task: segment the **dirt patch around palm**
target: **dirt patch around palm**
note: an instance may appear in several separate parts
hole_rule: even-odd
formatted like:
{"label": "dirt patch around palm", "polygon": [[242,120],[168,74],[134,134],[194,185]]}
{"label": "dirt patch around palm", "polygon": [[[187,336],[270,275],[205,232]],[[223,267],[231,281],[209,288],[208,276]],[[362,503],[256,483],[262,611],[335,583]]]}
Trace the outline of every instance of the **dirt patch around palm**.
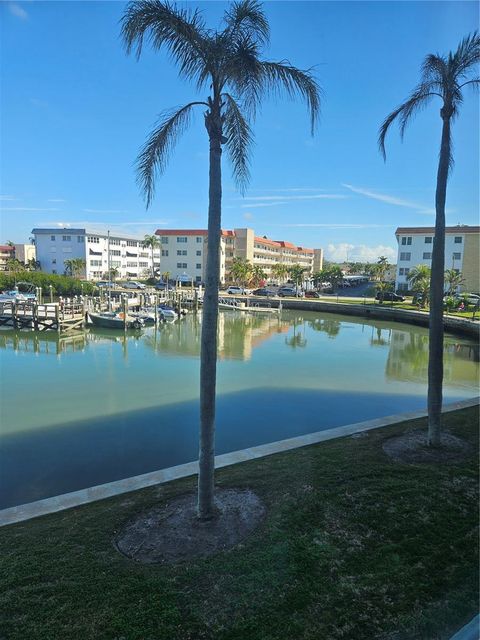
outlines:
{"label": "dirt patch around palm", "polygon": [[215,495],[216,518],[206,521],[200,521],[196,514],[197,498],[196,493],[181,496],[141,514],[127,524],[115,537],[114,544],[121,553],[131,559],[143,564],[170,564],[207,556],[232,548],[248,536],[263,520],[266,510],[259,498],[251,490],[217,489]]}
{"label": "dirt patch around palm", "polygon": [[395,461],[409,464],[426,463],[437,463],[454,464],[467,458],[471,454],[472,450],[471,445],[464,440],[451,434],[447,431],[441,435],[441,447],[432,447],[428,445],[428,432],[425,430],[414,430],[386,440],[382,446],[384,453]]}

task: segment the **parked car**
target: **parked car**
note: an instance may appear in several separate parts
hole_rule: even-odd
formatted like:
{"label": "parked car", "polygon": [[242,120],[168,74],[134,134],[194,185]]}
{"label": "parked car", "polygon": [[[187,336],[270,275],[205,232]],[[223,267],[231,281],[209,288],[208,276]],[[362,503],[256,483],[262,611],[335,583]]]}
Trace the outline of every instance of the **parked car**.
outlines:
{"label": "parked car", "polygon": [[283,297],[303,297],[304,295],[303,291],[294,287],[281,287],[278,291],[278,296]]}
{"label": "parked car", "polygon": [[467,302],[468,304],[478,308],[480,307],[480,296],[476,294],[470,293],[459,293],[461,294],[447,295],[444,296],[444,304],[449,298],[454,300],[457,306],[463,303]]}
{"label": "parked car", "polygon": [[320,294],[316,291],[309,290],[311,291],[305,291],[305,297],[308,298],[320,298]]}
{"label": "parked car", "polygon": [[252,294],[258,296],[274,296],[277,294],[270,289],[264,288],[260,288],[253,291]]}
{"label": "parked car", "polygon": [[163,282],[157,282],[155,285],[155,289],[161,291],[166,290],[170,291],[174,290],[174,288],[171,284]]}
{"label": "parked car", "polygon": [[100,281],[96,283],[96,286],[100,288],[109,288],[113,289],[117,287],[117,284],[114,282],[102,281]]}
{"label": "parked car", "polygon": [[128,289],[146,289],[145,284],[141,283],[137,281],[129,281],[122,283],[122,287]]}
{"label": "parked car", "polygon": [[393,292],[377,292],[375,298],[376,300],[391,301],[395,301],[402,302],[406,299],[404,297],[400,295]]}
{"label": "parked car", "polygon": [[226,293],[233,295],[243,295],[247,293],[247,290],[241,287],[237,286],[229,286],[226,291]]}

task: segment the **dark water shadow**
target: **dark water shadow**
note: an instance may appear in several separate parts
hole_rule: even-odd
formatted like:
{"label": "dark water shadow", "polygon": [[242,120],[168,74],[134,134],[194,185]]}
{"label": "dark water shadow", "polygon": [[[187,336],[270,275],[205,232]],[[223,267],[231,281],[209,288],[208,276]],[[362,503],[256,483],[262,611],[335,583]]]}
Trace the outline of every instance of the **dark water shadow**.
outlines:
{"label": "dark water shadow", "polygon": [[[9,435],[2,438],[0,450],[0,509],[192,461],[198,459],[198,400],[180,403],[63,424],[35,431]],[[217,402],[216,452],[220,454],[274,441],[405,411],[417,410],[425,407],[425,398],[421,396],[394,395],[311,390],[284,390],[264,388],[221,395]]]}

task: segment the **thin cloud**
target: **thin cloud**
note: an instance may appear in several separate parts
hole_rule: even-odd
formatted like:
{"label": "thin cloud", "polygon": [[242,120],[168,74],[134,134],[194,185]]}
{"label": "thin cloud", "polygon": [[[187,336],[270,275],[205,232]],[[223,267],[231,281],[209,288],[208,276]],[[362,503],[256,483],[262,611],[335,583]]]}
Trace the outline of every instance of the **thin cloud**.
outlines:
{"label": "thin cloud", "polygon": [[296,201],[305,200],[328,199],[345,199],[349,197],[343,194],[342,194],[316,194],[312,195],[294,195],[290,196],[286,195],[276,196],[256,196],[246,197],[242,200],[255,201],[273,201],[271,202],[280,201]]}
{"label": "thin cloud", "polygon": [[83,209],[83,212],[87,213],[104,214],[122,214],[127,213],[126,211],[118,210],[108,210],[88,209]]}
{"label": "thin cloud", "polygon": [[13,196],[9,195],[0,195],[0,201],[14,201],[17,199]]}
{"label": "thin cloud", "polygon": [[333,244],[328,244],[325,250],[325,258],[336,262],[347,261],[345,260],[360,262],[376,262],[381,256],[385,256],[392,264],[396,261],[397,253],[396,249],[392,247],[383,245],[372,246],[364,245],[357,245],[346,243],[341,243],[337,245]]}
{"label": "thin cloud", "polygon": [[48,199],[47,202],[50,202],[63,203],[67,201],[65,199],[57,198],[50,198],[52,199]]}
{"label": "thin cloud", "polygon": [[246,208],[250,209],[253,208],[268,207],[287,204],[289,203],[286,201],[276,201],[274,202],[254,203],[244,204],[240,205],[240,208]]}
{"label": "thin cloud", "polygon": [[373,191],[359,187],[355,187],[344,183],[341,185],[353,192],[378,201],[393,205],[412,209],[417,211],[417,213],[430,215],[435,213],[434,209],[426,207],[417,203]]}
{"label": "thin cloud", "polygon": [[9,2],[8,4],[8,8],[11,14],[18,18],[22,20],[28,20],[28,14],[18,3],[14,2]]}

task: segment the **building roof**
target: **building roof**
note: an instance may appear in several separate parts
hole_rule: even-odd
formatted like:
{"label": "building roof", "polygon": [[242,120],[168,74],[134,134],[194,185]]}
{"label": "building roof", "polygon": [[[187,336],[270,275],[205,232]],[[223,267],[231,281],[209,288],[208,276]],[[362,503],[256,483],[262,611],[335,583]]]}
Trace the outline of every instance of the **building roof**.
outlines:
{"label": "building roof", "polygon": [[12,252],[16,249],[15,248],[8,245],[0,245],[0,251],[4,251],[2,252],[8,251]]}
{"label": "building roof", "polygon": [[208,235],[208,231],[204,229],[168,229],[170,230],[162,229],[157,229],[154,235],[165,236],[171,236],[175,235],[180,236],[204,236]]}
{"label": "building roof", "polygon": [[[480,226],[457,225],[453,226],[445,227],[445,234],[463,234],[480,233]],[[435,230],[435,227],[400,227],[395,231],[395,235],[416,234],[434,234]]]}

